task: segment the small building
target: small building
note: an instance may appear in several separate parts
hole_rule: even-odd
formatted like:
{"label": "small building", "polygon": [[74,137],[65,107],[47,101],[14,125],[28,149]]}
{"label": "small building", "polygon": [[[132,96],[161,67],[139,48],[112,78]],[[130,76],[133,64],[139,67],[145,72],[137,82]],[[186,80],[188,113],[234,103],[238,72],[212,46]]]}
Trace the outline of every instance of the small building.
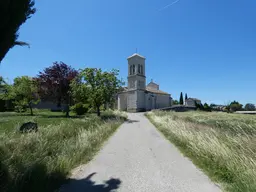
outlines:
{"label": "small building", "polygon": [[200,100],[196,98],[189,98],[185,100],[185,105],[188,106],[195,106],[196,102],[198,105],[201,105],[201,100]]}
{"label": "small building", "polygon": [[134,112],[149,111],[153,109],[156,109],[168,107],[171,105],[171,96],[170,94],[159,89],[160,86],[152,81],[146,86],[145,62],[146,58],[136,53],[131,56],[127,58],[128,62],[128,87],[125,87],[122,92],[118,93],[118,110],[125,111]]}

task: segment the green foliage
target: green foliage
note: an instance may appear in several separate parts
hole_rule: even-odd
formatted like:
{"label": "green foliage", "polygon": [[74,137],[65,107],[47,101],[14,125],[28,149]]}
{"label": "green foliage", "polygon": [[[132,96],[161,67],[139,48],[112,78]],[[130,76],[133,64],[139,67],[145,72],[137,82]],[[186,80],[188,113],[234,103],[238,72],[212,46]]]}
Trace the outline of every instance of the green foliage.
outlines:
{"label": "green foliage", "polygon": [[[75,83],[73,80],[72,86],[71,84],[73,94],[76,99],[88,100],[88,103],[97,109],[97,113],[99,117],[100,115],[100,107],[104,105],[105,104],[110,104],[114,102],[115,100],[115,96],[120,89],[122,83],[117,77],[119,73],[119,71],[117,70],[113,70],[109,72],[104,72],[100,69],[92,68],[87,68],[85,69],[80,71],[80,73]],[[79,96],[82,98],[78,98],[75,96],[83,91],[85,91],[86,92]],[[85,95],[83,97],[83,94],[87,94]]]}
{"label": "green foliage", "polygon": [[199,110],[200,110],[204,107],[203,106],[199,104],[195,101],[194,101],[196,109]]}
{"label": "green foliage", "polygon": [[87,113],[88,109],[89,109],[88,104],[84,104],[80,102],[81,103],[78,103],[71,107],[71,110],[75,112],[75,114],[80,115],[85,115],[83,114]]}
{"label": "green foliage", "polygon": [[240,111],[242,110],[243,105],[236,101],[234,101],[230,103],[229,107],[231,112]]}
{"label": "green foliage", "polygon": [[17,41],[19,35],[18,31],[21,25],[26,22],[26,20],[30,18],[36,11],[35,7],[34,9],[34,4],[35,4],[33,0],[1,0],[0,3],[0,22],[1,20],[0,27],[0,63],[9,50],[11,48],[17,45],[21,46],[28,45],[27,43],[19,41]]}
{"label": "green foliage", "polygon": [[27,111],[27,106],[28,108],[27,102],[24,100],[19,100],[21,101],[17,101],[13,102],[15,103],[14,111],[19,113],[23,113]]}
{"label": "green foliage", "polygon": [[88,101],[88,95],[87,86],[83,81],[82,83],[82,78],[83,77],[79,76],[72,80],[72,81],[70,85],[71,89],[70,93],[71,93],[72,98],[75,103],[79,103],[79,102],[83,103],[87,103]]}
{"label": "green foliage", "polygon": [[209,111],[210,112],[211,111],[211,107],[206,103],[204,103],[203,108],[204,111]]}
{"label": "green foliage", "polygon": [[31,78],[27,76],[21,76],[23,77],[18,77],[14,79],[14,83],[11,90],[9,94],[12,95],[9,97],[13,97],[15,101],[14,101],[16,108],[15,106],[16,111],[20,112],[24,112],[24,109],[28,107],[30,108],[31,114],[32,115],[33,115],[32,106],[32,104],[35,104],[39,102],[39,98],[37,94],[38,89],[37,86],[36,82]]}
{"label": "green foliage", "polygon": [[173,100],[173,105],[178,105],[179,103],[179,101],[177,100]]}
{"label": "green foliage", "polygon": [[179,104],[182,105],[184,104],[183,95],[183,93],[181,91],[180,97]]}
{"label": "green foliage", "polygon": [[255,111],[256,109],[255,105],[250,103],[247,103],[245,106],[245,110],[248,111]]}

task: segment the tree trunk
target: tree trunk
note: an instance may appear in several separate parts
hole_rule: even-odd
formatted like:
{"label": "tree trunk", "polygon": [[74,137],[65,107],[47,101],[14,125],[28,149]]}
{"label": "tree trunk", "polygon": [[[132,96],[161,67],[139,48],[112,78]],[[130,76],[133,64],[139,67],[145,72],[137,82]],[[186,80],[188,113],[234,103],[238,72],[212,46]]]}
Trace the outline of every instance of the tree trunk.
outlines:
{"label": "tree trunk", "polygon": [[101,107],[97,106],[97,116],[100,116],[100,108]]}
{"label": "tree trunk", "polygon": [[59,97],[57,101],[57,107],[61,107],[61,97]]}
{"label": "tree trunk", "polygon": [[66,117],[69,117],[69,103],[66,107]]}
{"label": "tree trunk", "polygon": [[31,116],[33,116],[33,113],[32,106],[33,105],[29,104],[30,112]]}
{"label": "tree trunk", "polygon": [[67,103],[66,101],[67,104],[65,108],[66,108],[66,117],[69,117],[70,106],[69,108],[70,104],[70,97],[68,94]]}

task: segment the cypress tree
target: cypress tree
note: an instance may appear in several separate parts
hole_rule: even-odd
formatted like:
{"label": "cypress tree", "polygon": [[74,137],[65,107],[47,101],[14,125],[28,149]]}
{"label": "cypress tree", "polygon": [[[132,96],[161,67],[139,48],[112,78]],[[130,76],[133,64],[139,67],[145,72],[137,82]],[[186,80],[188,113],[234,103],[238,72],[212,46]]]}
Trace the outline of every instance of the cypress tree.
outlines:
{"label": "cypress tree", "polygon": [[9,50],[10,49],[17,45],[20,46],[28,45],[27,43],[20,41],[17,40],[19,36],[19,32],[18,32],[21,25],[26,22],[26,20],[30,18],[36,11],[34,7],[35,3],[34,0],[1,0],[0,3],[0,63]]}
{"label": "cypress tree", "polygon": [[180,98],[180,102],[179,100],[180,105],[183,105],[184,104],[183,97],[183,93],[181,91]]}
{"label": "cypress tree", "polygon": [[187,92],[185,95],[185,101],[188,99]]}

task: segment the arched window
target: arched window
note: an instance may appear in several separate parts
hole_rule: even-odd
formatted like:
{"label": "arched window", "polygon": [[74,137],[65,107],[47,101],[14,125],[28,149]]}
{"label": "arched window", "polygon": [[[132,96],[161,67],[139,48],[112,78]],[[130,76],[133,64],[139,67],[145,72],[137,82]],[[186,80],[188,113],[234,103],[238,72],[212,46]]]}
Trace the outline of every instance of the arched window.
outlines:
{"label": "arched window", "polygon": [[130,67],[130,75],[132,75],[132,64]]}
{"label": "arched window", "polygon": [[143,66],[141,64],[141,74],[143,74]]}
{"label": "arched window", "polygon": [[135,74],[135,65],[133,65],[133,74]]}
{"label": "arched window", "polygon": [[141,66],[142,65],[138,64],[138,73],[141,74]]}

